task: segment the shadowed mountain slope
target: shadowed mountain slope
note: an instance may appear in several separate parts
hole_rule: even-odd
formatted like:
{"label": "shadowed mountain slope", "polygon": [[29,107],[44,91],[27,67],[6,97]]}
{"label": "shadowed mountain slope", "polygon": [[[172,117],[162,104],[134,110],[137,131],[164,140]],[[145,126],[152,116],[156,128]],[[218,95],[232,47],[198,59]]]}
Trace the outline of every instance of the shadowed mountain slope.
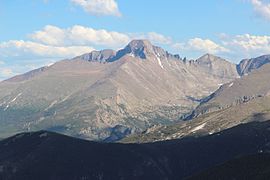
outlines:
{"label": "shadowed mountain slope", "polygon": [[89,179],[93,180],[98,179],[106,180],[123,179],[158,179],[178,180],[194,174],[234,158],[260,152],[268,152],[270,148],[269,144],[270,140],[270,124],[268,120],[265,122],[255,122],[242,125],[208,136],[196,138],[196,137],[185,138],[181,140],[168,141],[146,144],[124,144],[102,143],[91,142],[44,131],[32,133],[22,133],[4,140],[0,141],[0,165],[1,169],[0,174],[0,179],[30,179]]}
{"label": "shadowed mountain slope", "polygon": [[262,180],[269,179],[270,177],[270,154],[268,153],[259,153],[261,154],[256,154],[237,158],[229,161],[223,164],[209,169],[200,173],[189,178],[186,179],[191,180],[200,180],[204,179],[211,180],[215,180],[217,179],[222,180],[235,179],[233,180],[251,179]]}

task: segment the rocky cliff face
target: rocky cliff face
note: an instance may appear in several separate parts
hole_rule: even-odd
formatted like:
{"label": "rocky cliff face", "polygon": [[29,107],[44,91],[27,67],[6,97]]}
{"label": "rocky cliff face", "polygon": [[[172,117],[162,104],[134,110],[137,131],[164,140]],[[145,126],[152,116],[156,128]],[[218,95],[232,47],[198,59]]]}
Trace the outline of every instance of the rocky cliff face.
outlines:
{"label": "rocky cliff face", "polygon": [[92,62],[98,62],[102,63],[103,61],[103,63],[107,62],[115,56],[116,52],[113,50],[107,49],[105,50],[97,51],[93,51],[89,53],[81,55],[82,56],[76,57],[76,58]]}
{"label": "rocky cliff face", "polygon": [[242,76],[248,74],[254,70],[255,70],[266,64],[270,63],[270,55],[264,55],[256,58],[246,59],[245,59],[240,62],[237,66],[238,73]]}
{"label": "rocky cliff face", "polygon": [[232,80],[232,77],[238,77],[238,75],[235,64],[231,63],[224,59],[220,57],[215,56],[210,54],[206,54],[195,61],[196,64],[201,67],[204,71],[208,73],[216,76],[221,78],[228,79]]}

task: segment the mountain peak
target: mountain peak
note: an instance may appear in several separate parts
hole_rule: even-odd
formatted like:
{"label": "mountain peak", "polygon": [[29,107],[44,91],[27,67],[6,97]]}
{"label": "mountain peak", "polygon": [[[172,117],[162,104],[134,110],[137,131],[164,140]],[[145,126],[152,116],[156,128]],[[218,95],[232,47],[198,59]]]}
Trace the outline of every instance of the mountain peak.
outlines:
{"label": "mountain peak", "polygon": [[132,56],[139,57],[143,59],[146,59],[146,57],[148,54],[152,54],[154,52],[154,48],[150,41],[146,40],[132,40],[124,49],[126,52],[127,53],[131,54]]}
{"label": "mountain peak", "polygon": [[136,40],[132,40],[128,45],[129,47],[133,49],[146,48],[152,48],[153,46],[149,40],[143,39],[140,39]]}
{"label": "mountain peak", "polygon": [[223,59],[219,57],[209,53],[207,53],[205,54],[198,59],[198,61],[208,60],[209,61],[213,61],[219,59]]}
{"label": "mountain peak", "polygon": [[154,47],[151,43],[150,41],[146,40],[133,40],[123,49],[118,51],[116,55],[113,60],[113,61],[122,57],[128,54],[134,57],[138,57],[142,59],[146,59],[146,58],[148,54],[152,54],[154,51]]}
{"label": "mountain peak", "polygon": [[220,57],[207,53],[195,61],[195,63],[203,69],[208,73],[224,78],[230,79],[230,77],[238,77],[238,73],[236,69],[236,65]]}
{"label": "mountain peak", "polygon": [[228,61],[227,60],[215,55],[207,53],[207,54],[204,55],[197,59],[196,62],[199,64],[209,64],[207,65],[215,63],[222,64],[234,64]]}

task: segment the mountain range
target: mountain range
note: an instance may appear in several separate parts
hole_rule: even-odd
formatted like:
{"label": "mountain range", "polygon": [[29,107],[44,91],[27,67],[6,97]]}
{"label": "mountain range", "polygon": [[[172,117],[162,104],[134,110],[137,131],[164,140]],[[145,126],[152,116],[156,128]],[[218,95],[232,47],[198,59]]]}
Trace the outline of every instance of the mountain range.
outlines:
{"label": "mountain range", "polygon": [[69,59],[62,60],[50,65],[11,78],[0,82],[0,140],[0,179],[11,180],[16,179],[89,179],[93,180],[120,179],[158,179],[166,180],[191,179],[268,179],[270,175],[269,153],[270,149],[270,86],[269,82],[270,72],[270,55],[265,55],[255,58],[241,60],[240,64],[235,64],[222,58],[210,54],[206,54],[195,60],[188,60],[177,55],[172,54],[146,40],[133,40],[125,47],[117,51],[107,49],[99,51],[94,51]]}
{"label": "mountain range", "polygon": [[[116,141],[130,134],[140,133],[152,127],[171,125],[191,117],[196,117],[206,112],[211,112],[234,103],[229,98],[220,105],[203,108],[209,103],[214,101],[222,89],[236,87],[228,83],[242,82],[242,79],[247,79],[246,75],[254,72],[263,65],[268,63],[269,56],[263,56],[258,58],[242,61],[237,65],[219,57],[209,54],[203,56],[196,60],[181,59],[179,55],[174,55],[152,44],[146,40],[133,40],[125,47],[119,51],[109,50],[95,51],[70,59],[59,61],[52,65],[40,68],[21,75],[15,76],[0,83],[0,137],[4,138],[16,133],[25,131],[48,130],[86,139],[110,141]],[[253,99],[253,93],[247,97]],[[256,98],[262,94],[255,94]]]}

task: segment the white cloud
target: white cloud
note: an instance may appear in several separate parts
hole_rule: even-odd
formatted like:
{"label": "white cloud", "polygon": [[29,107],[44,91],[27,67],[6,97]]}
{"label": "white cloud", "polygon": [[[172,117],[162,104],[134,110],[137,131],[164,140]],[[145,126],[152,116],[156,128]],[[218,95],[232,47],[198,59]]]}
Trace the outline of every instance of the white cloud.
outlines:
{"label": "white cloud", "polygon": [[164,44],[168,44],[172,43],[172,42],[171,38],[155,32],[149,32],[146,37],[147,39],[154,43]]}
{"label": "white cloud", "polygon": [[81,26],[74,26],[67,32],[71,35],[70,40],[73,42],[81,44],[92,44],[108,46],[113,47],[121,46],[129,42],[130,40],[130,38],[125,34],[117,32],[104,30],[105,29],[97,30]]}
{"label": "white cloud", "polygon": [[150,41],[151,43],[159,45],[169,45],[173,43],[172,38],[156,32],[150,32],[146,33],[130,33],[126,34],[129,36],[130,41],[136,39],[146,39]]}
{"label": "white cloud", "polygon": [[65,40],[65,31],[60,28],[55,26],[48,25],[44,27],[43,30],[39,31],[38,31],[28,36],[31,38],[35,41],[37,41],[45,44],[52,45],[63,45]]}
{"label": "white cloud", "polygon": [[241,54],[242,57],[252,57],[270,53],[270,36],[258,36],[247,34],[243,34],[245,35],[240,35],[229,37],[231,36],[226,37],[223,40],[223,45],[231,49],[232,52],[236,53]]}
{"label": "white cloud", "polygon": [[209,39],[194,38],[190,39],[185,42],[178,43],[174,43],[171,48],[181,51],[182,55],[185,54],[193,54],[200,55],[204,53],[208,53],[220,55],[228,57],[231,59],[240,60],[244,58],[250,58],[255,57],[266,54],[270,54],[270,36],[259,36],[247,34],[238,35],[232,36],[225,34],[220,34],[219,38],[217,43]]}
{"label": "white cloud", "polygon": [[121,14],[118,8],[118,5],[116,1],[114,0],[70,0],[75,4],[81,6],[85,11],[91,14],[99,16],[121,16]]}
{"label": "white cloud", "polygon": [[256,13],[261,16],[267,20],[269,20],[270,22],[270,5],[269,1],[268,3],[261,0],[250,0],[253,6]]}
{"label": "white cloud", "polygon": [[75,56],[90,52],[95,49],[100,49],[96,47],[101,47],[101,49],[107,48],[118,49],[123,47],[133,39],[137,39],[144,38],[148,39],[154,43],[163,44],[168,44],[172,43],[171,38],[155,32],[151,32],[143,34],[139,34],[123,33],[113,31],[109,31],[102,29],[94,29],[90,27],[75,25],[69,28],[60,28],[56,26],[48,25],[41,30],[28,35],[29,40],[11,40],[3,42],[0,42],[0,59],[2,58],[10,60],[11,59],[18,62],[27,60],[29,64],[31,63],[39,61],[44,64],[46,60],[47,61],[66,58],[71,58]]}
{"label": "white cloud", "polygon": [[71,57],[95,50],[93,48],[86,46],[58,46],[54,46],[46,45],[30,41],[16,40],[11,40],[9,41],[0,43],[0,52],[1,56],[10,57],[21,57],[25,56],[30,57],[28,56],[45,57],[59,57],[64,58]]}
{"label": "white cloud", "polygon": [[48,45],[59,46],[69,46],[73,45],[88,46],[95,46],[97,45],[102,46],[105,48],[112,48],[117,49],[123,47],[133,39],[149,39],[152,43],[163,44],[168,44],[172,43],[172,39],[170,37],[154,32],[144,33],[138,34],[126,33],[122,33],[114,31],[109,31],[102,29],[94,29],[90,27],[86,27],[78,25],[75,25],[69,28],[61,28],[51,25],[47,25],[41,30],[33,33],[29,35],[32,40],[38,42]]}
{"label": "white cloud", "polygon": [[76,45],[84,46],[95,45],[101,45],[107,47],[114,48],[118,48],[123,46],[129,42],[131,40],[129,36],[123,33],[121,33],[113,31],[109,31],[102,29],[98,30],[88,27],[87,27],[76,25],[70,28],[62,29],[58,27],[49,25],[47,25],[41,31],[37,31],[30,35],[29,35],[32,40],[43,43],[49,45],[59,46]]}
{"label": "white cloud", "polygon": [[229,49],[226,48],[216,43],[211,40],[207,39],[195,38],[191,39],[190,38],[187,42],[183,43],[177,43],[173,44],[173,48],[186,51],[198,51],[204,53],[211,53],[215,54],[223,52],[229,52]]}

